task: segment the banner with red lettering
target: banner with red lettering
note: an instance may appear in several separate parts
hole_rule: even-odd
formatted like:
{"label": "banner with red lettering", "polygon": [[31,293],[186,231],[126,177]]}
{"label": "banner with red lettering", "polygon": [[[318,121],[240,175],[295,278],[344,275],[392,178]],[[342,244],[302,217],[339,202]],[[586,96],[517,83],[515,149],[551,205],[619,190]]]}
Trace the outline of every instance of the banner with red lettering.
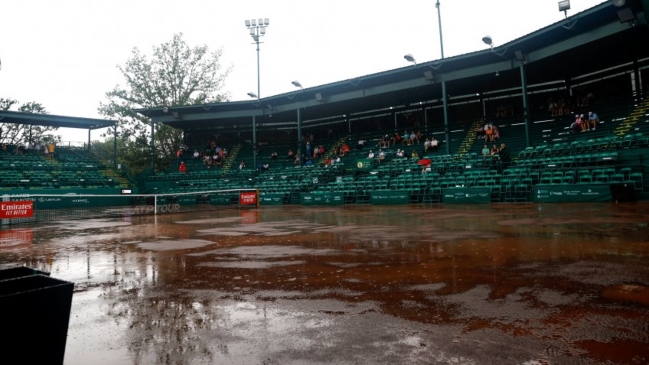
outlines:
{"label": "banner with red lettering", "polygon": [[23,218],[32,217],[33,215],[34,201],[9,201],[7,202],[0,202],[0,219],[17,218]]}
{"label": "banner with red lettering", "polygon": [[255,192],[241,192],[240,195],[240,204],[243,205],[256,205],[257,203],[257,193]]}

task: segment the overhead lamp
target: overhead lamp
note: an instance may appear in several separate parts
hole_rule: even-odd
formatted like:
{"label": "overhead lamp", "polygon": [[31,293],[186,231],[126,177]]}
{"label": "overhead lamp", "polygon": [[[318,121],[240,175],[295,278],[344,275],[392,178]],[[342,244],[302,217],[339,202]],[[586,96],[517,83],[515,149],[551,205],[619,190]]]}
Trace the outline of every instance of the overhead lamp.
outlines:
{"label": "overhead lamp", "polygon": [[405,56],[404,54],[404,59],[416,65],[417,64],[415,58],[410,54],[406,54]]}
{"label": "overhead lamp", "polygon": [[493,47],[493,41],[491,36],[487,35],[482,38],[483,43],[484,43],[492,47]]}
{"label": "overhead lamp", "polygon": [[567,17],[567,10],[571,9],[570,8],[570,0],[564,0],[558,2],[558,7],[560,12],[563,11],[565,15],[566,19]]}
{"label": "overhead lamp", "polygon": [[295,80],[291,82],[294,86],[299,88],[303,90],[303,87],[299,81],[295,81]]}
{"label": "overhead lamp", "polygon": [[248,92],[247,95],[252,98],[257,98],[257,94],[256,94],[253,92]]}
{"label": "overhead lamp", "polygon": [[494,50],[494,45],[492,37],[488,35],[482,37],[482,40],[485,44],[490,46],[492,52],[500,56],[503,56],[505,52],[506,52],[508,48],[507,47],[503,48],[501,48],[498,52],[495,48]]}

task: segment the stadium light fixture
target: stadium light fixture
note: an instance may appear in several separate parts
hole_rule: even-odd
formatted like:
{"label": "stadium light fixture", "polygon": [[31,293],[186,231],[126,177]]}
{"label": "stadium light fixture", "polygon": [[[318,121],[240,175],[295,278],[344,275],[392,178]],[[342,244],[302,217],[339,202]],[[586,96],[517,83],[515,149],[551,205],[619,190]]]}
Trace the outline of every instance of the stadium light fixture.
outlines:
{"label": "stadium light fixture", "polygon": [[248,92],[247,94],[249,97],[257,99],[258,98],[257,94],[256,94],[253,92]]}
{"label": "stadium light fixture", "polygon": [[492,52],[502,57],[507,50],[508,48],[506,47],[499,50],[494,49],[494,45],[492,37],[488,35],[487,35],[483,37],[482,36],[482,40],[485,44],[490,46]]}
{"label": "stadium light fixture", "polygon": [[410,54],[406,54],[405,56],[404,54],[404,59],[409,62],[413,63],[415,65],[417,64],[415,58]]}
{"label": "stadium light fixture", "polygon": [[570,0],[564,0],[558,2],[559,11],[561,12],[562,11],[564,12],[566,19],[567,17],[567,10],[571,9],[570,8]]}
{"label": "stadium light fixture", "polygon": [[245,25],[249,30],[249,34],[253,39],[256,45],[257,57],[257,99],[259,99],[261,94],[260,91],[260,67],[259,54],[260,50],[259,46],[260,42],[260,38],[266,34],[266,29],[269,25],[269,18],[261,18],[255,19],[245,20]]}
{"label": "stadium light fixture", "polygon": [[294,81],[291,82],[293,86],[294,86],[301,89],[302,91],[303,89],[303,87],[299,81],[294,80]]}

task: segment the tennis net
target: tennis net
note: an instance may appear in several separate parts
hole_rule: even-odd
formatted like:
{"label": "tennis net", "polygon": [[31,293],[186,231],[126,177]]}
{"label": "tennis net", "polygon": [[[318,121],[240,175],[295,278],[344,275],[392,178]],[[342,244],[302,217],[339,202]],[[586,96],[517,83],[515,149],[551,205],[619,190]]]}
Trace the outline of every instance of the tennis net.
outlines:
{"label": "tennis net", "polygon": [[180,213],[207,210],[234,209],[256,207],[258,203],[258,191],[254,189],[229,189],[227,190],[217,190],[147,194],[130,194],[127,189],[121,194],[8,194],[0,195],[0,225],[5,225],[78,219],[101,218]]}

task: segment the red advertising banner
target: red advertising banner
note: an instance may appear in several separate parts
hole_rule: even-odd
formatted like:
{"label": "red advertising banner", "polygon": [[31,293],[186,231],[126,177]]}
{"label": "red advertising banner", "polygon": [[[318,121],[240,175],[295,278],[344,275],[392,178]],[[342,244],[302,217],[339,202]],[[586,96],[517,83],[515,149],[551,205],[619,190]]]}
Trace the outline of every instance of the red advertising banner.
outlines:
{"label": "red advertising banner", "polygon": [[21,218],[32,217],[33,215],[34,201],[9,201],[7,202],[0,202],[0,219],[17,218]]}
{"label": "red advertising banner", "polygon": [[257,196],[256,192],[241,192],[240,195],[240,204],[243,205],[256,205],[257,203]]}

